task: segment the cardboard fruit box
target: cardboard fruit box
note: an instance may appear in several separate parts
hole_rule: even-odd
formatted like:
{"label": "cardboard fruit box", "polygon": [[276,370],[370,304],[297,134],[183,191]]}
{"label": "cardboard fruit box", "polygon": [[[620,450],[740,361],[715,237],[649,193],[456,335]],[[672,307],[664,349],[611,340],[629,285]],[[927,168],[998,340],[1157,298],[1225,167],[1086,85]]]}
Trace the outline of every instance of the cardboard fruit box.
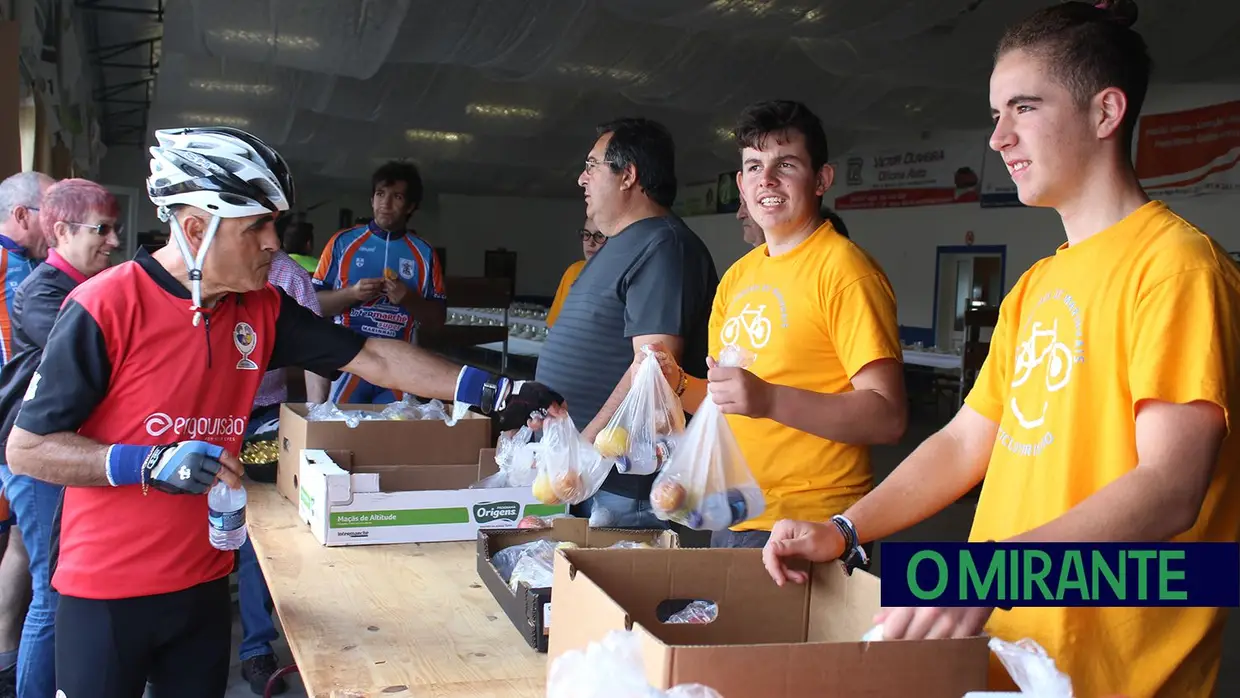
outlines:
{"label": "cardboard fruit box", "polygon": [[551,587],[532,587],[521,581],[516,590],[512,589],[492,562],[493,555],[506,548],[545,539],[561,542],[570,542],[582,548],[607,548],[623,541],[643,543],[662,548],[675,548],[679,546],[679,537],[673,530],[645,529],[590,528],[586,518],[559,518],[553,520],[551,529],[483,529],[478,532],[477,545],[477,568],[479,576],[531,648],[544,653],[548,651],[548,639],[551,627]]}
{"label": "cardboard fruit box", "polygon": [[475,540],[478,530],[489,527],[511,527],[528,515],[546,516],[565,513],[567,506],[542,504],[533,497],[531,487],[473,488],[469,486],[498,471],[493,450],[479,451],[473,464],[437,465],[400,464],[396,465],[361,466],[351,463],[350,452],[303,449],[298,504],[300,518],[309,524],[312,534],[325,546],[335,546]]}
{"label": "cardboard fruit box", "polygon": [[[308,405],[301,403],[284,403],[280,411],[277,490],[289,501],[297,504],[300,490],[299,475],[304,449],[351,452],[353,467],[362,468],[395,464],[410,465],[449,465],[476,464],[480,450],[494,447],[491,419],[471,412],[452,426],[441,420],[366,420],[351,428],[345,421],[308,421]],[[343,411],[381,412],[387,405],[363,405],[343,404],[338,407]]]}
{"label": "cardboard fruit box", "polygon": [[[559,623],[550,638],[549,661],[601,639],[611,630],[631,629],[639,635],[647,677],[652,685],[663,690],[679,684],[702,683],[730,698],[849,698],[862,695],[872,698],[955,698],[987,688],[989,651],[985,637],[949,640],[860,642],[880,607],[880,579],[859,570],[849,577],[840,563],[812,565],[810,583],[776,586],[761,563],[761,550],[703,549],[651,550],[557,550],[552,615],[572,621]],[[717,603],[716,619],[706,624],[665,623],[667,609],[693,599]]]}

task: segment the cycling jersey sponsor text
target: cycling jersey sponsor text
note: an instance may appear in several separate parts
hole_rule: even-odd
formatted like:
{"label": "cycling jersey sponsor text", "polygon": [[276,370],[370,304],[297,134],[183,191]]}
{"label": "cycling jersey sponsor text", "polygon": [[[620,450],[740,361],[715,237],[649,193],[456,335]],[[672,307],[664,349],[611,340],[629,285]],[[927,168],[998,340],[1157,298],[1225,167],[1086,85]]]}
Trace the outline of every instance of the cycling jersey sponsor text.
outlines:
{"label": "cycling jersey sponsor text", "polygon": [[160,437],[171,431],[175,436],[193,439],[202,439],[213,437],[244,436],[248,417],[231,416],[219,417],[192,417],[180,416],[174,417],[166,413],[158,412],[150,415],[144,420],[144,427],[148,434],[154,437]]}

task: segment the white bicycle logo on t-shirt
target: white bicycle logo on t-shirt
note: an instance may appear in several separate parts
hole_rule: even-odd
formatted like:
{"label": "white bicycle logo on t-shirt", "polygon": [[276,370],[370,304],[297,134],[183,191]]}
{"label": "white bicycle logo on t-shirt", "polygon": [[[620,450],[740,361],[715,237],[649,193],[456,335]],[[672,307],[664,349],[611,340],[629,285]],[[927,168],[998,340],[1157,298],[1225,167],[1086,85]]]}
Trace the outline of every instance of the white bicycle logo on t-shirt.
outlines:
{"label": "white bicycle logo on t-shirt", "polygon": [[[1048,392],[1055,392],[1066,386],[1070,380],[1073,357],[1071,347],[1057,339],[1057,319],[1049,329],[1041,329],[1042,325],[1039,321],[1032,324],[1030,337],[1021,344],[1015,357],[1016,363],[1015,367],[1016,379],[1010,384],[1013,389],[1025,384],[1032,374],[1034,369],[1045,364],[1045,384]],[[1020,424],[1026,428],[1036,428],[1044,423],[1049,403],[1044,403],[1041,415],[1035,419],[1030,419],[1024,416],[1018,407],[1016,397],[1010,399],[1011,406]],[[1043,350],[1038,351],[1038,338],[1050,339]]]}
{"label": "white bicycle logo on t-shirt", "polygon": [[766,305],[760,305],[755,309],[751,309],[747,303],[737,316],[730,318],[724,325],[721,331],[721,340],[724,345],[735,345],[739,339],[741,331],[743,328],[749,339],[753,349],[759,349],[765,346],[770,340],[772,329],[772,323],[762,315]]}

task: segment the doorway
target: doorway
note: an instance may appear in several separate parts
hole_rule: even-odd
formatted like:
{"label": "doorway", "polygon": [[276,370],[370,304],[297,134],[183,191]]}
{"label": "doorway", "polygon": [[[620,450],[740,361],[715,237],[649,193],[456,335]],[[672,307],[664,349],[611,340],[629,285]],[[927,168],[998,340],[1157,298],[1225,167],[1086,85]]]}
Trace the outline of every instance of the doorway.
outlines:
{"label": "doorway", "polygon": [[935,291],[935,305],[933,330],[936,347],[959,353],[963,343],[964,319],[966,309],[984,307],[998,307],[1004,293],[1005,282],[1006,245],[988,246],[941,246],[937,248]]}

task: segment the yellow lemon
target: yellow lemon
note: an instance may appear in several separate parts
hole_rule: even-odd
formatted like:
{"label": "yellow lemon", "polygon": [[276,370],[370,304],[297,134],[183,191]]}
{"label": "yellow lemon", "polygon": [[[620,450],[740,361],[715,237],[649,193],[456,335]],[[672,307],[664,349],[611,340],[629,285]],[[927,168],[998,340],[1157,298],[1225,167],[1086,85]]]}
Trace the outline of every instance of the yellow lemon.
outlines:
{"label": "yellow lemon", "polygon": [[629,435],[626,429],[618,427],[607,427],[600,431],[594,442],[595,447],[604,458],[617,458],[625,454],[628,450]]}
{"label": "yellow lemon", "polygon": [[532,488],[533,496],[541,502],[545,504],[557,504],[559,501],[552,489],[550,480],[545,473],[539,473],[534,482]]}

